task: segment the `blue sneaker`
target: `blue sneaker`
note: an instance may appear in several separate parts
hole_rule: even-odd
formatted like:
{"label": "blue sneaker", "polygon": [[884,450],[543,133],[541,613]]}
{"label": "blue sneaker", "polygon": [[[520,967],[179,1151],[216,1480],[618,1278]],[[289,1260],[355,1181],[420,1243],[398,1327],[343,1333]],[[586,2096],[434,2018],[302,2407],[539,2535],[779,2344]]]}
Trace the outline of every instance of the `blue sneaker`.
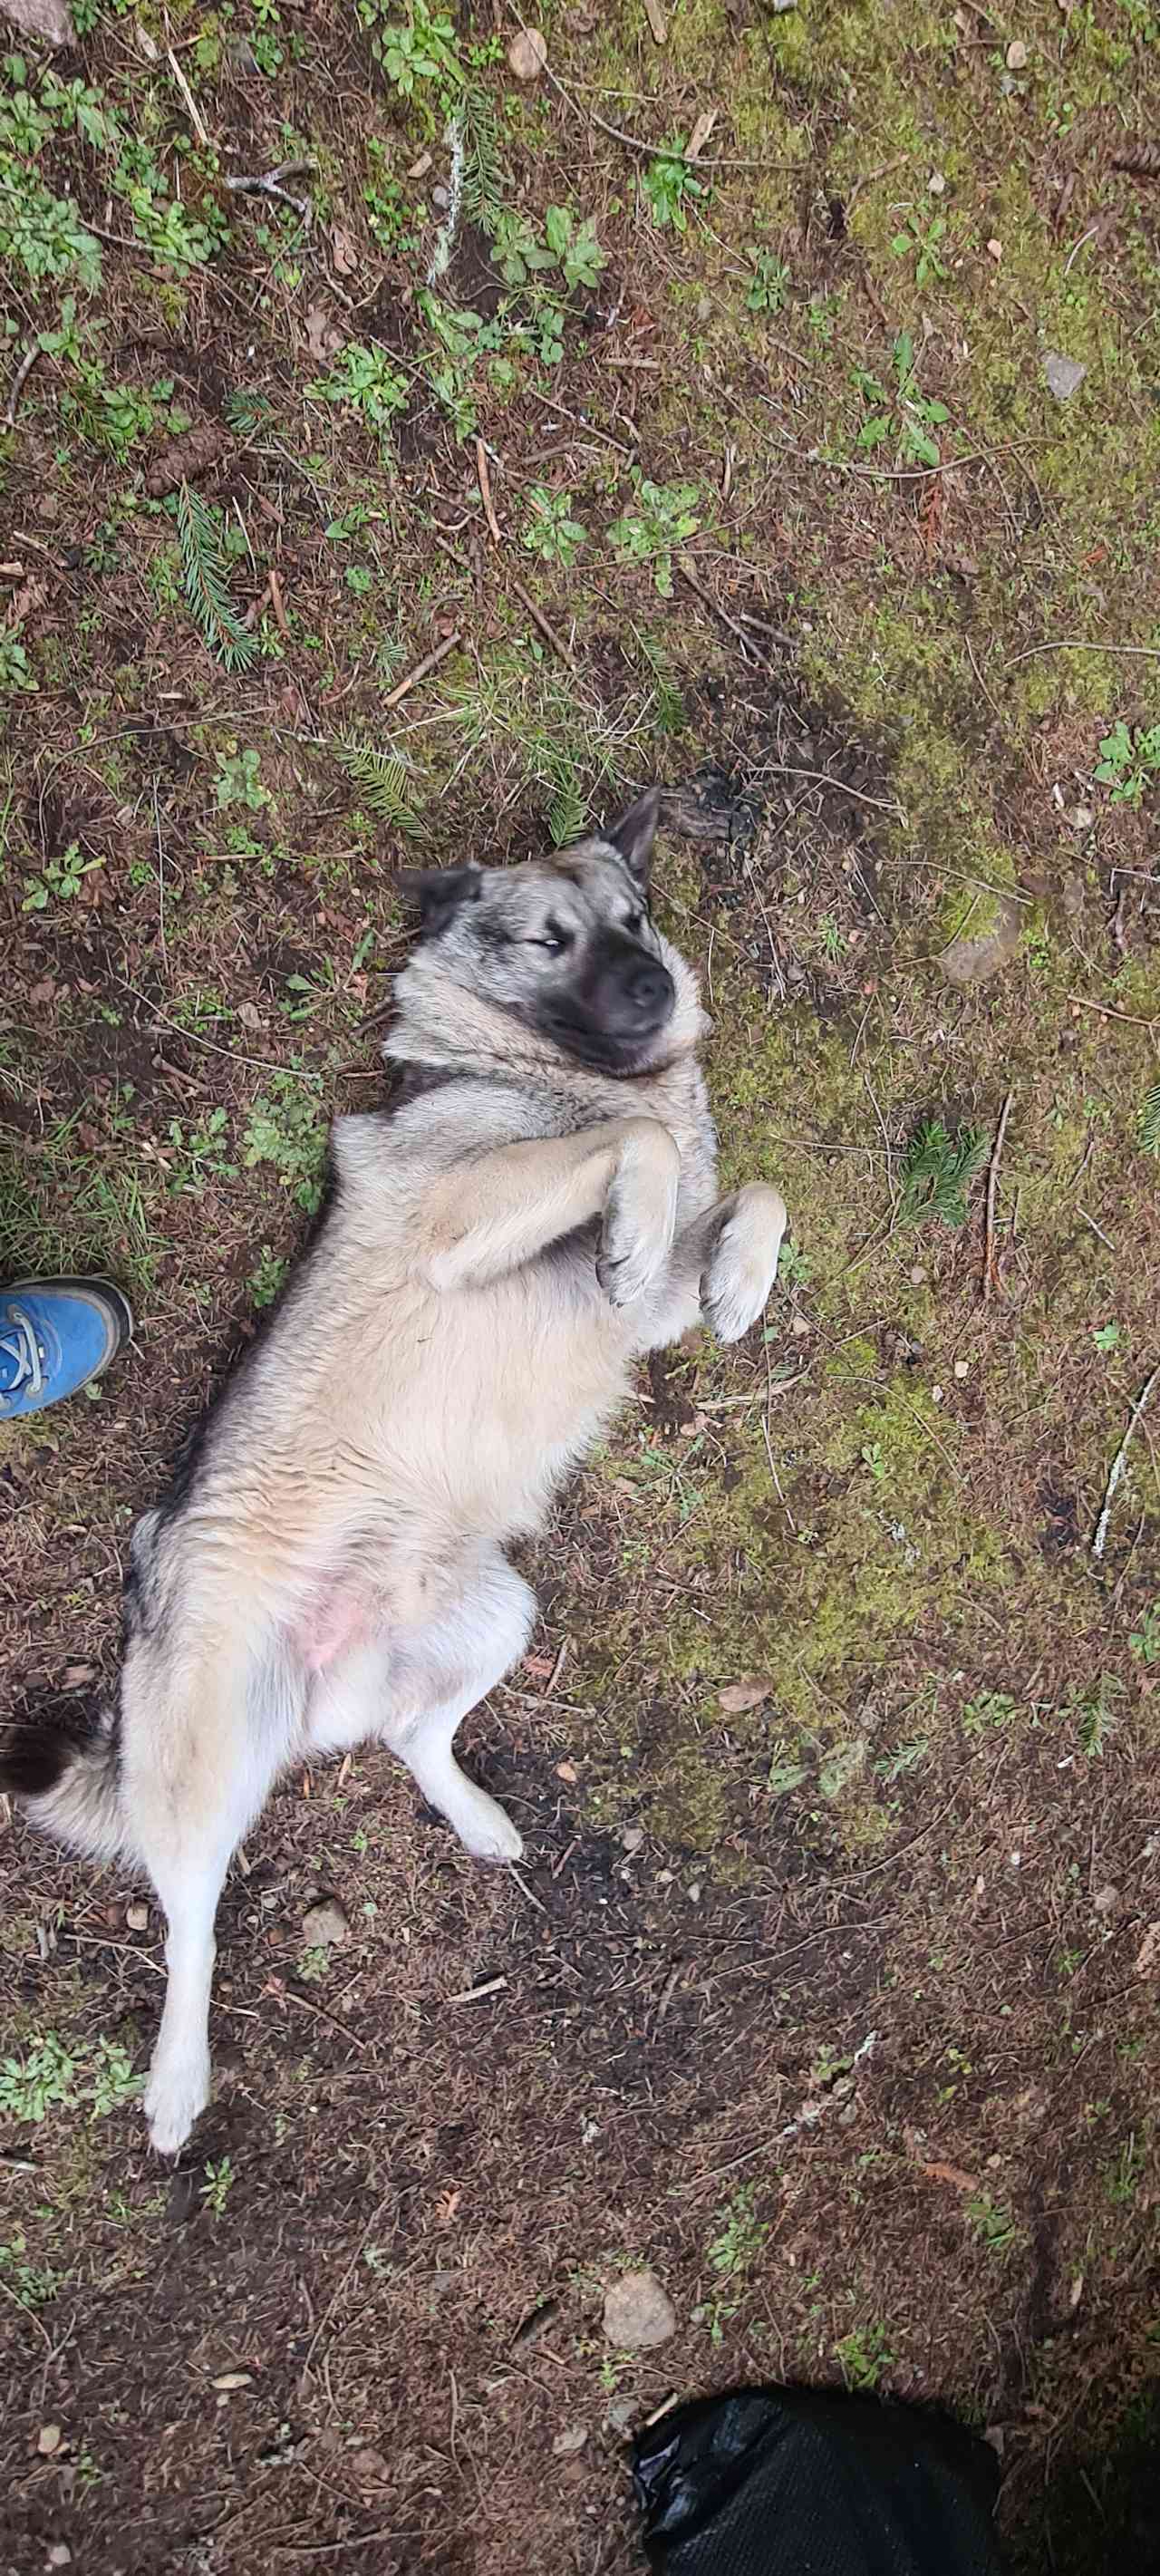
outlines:
{"label": "blue sneaker", "polygon": [[65,1279],[50,1281],[24,1281],[0,1290],[0,1421],[32,1414],[72,1394],[101,1373],[132,1335],[133,1318],[126,1299],[116,1287],[104,1279]]}

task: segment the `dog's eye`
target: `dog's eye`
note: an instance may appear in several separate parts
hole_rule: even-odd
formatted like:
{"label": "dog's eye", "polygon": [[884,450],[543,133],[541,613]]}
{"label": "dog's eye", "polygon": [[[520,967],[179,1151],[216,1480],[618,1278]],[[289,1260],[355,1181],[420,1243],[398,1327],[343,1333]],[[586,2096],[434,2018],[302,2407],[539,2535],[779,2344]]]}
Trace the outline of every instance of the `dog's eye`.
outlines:
{"label": "dog's eye", "polygon": [[525,943],[538,947],[554,957],[564,953],[573,946],[573,937],[571,933],[555,925],[547,924],[544,934]]}
{"label": "dog's eye", "polygon": [[640,935],[645,926],[646,916],[643,910],[636,910],[626,918],[624,926],[629,935],[636,937]]}

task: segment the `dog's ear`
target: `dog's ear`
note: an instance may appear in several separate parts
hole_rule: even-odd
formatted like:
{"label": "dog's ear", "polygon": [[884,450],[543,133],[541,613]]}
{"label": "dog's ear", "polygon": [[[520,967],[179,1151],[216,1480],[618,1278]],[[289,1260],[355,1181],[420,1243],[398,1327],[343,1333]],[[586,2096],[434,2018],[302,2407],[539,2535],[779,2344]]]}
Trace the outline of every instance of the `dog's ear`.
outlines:
{"label": "dog's ear", "polygon": [[654,785],[638,798],[606,837],[617,850],[634,879],[647,894],[652,854],[660,807],[660,788]]}
{"label": "dog's ear", "polygon": [[416,905],[419,913],[421,934],[425,937],[435,936],[445,928],[463,903],[478,901],[482,890],[482,871],[471,863],[446,869],[404,869],[398,872],[396,882],[403,897]]}

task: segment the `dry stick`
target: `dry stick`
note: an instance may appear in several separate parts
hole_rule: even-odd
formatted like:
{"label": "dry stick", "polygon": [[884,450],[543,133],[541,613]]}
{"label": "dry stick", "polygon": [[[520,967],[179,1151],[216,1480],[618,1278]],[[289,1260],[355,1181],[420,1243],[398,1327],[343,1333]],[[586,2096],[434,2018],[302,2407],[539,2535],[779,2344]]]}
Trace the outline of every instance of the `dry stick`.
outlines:
{"label": "dry stick", "polygon": [[167,51],[167,60],[199,142],[204,147],[209,147],[210,138],[186,77],[173,48],[169,47]]}
{"label": "dry stick", "polygon": [[483,440],[477,438],[475,442],[475,453],[477,477],[486,520],[492,540],[498,546],[501,541],[501,533],[493,504],[486,450]]}
{"label": "dry stick", "polygon": [[774,665],[742,627],[702,585],[692,566],[691,559],[685,554],[678,554],[674,559],[681,577],[699,600],[739,642],[747,656],[751,657],[772,676],[774,672]]}
{"label": "dry stick", "polygon": [[318,165],[311,159],[288,160],[278,165],[269,173],[226,176],[224,183],[230,193],[259,193],[289,204],[304,222],[310,222],[313,210],[310,198],[297,198],[279,184],[285,178],[314,171]]}
{"label": "dry stick", "polygon": [[507,573],[507,580],[511,589],[551,648],[570,670],[575,667],[574,656],[570,647],[556,630],[518,579],[509,569]]}
{"label": "dry stick", "polygon": [[1160,1376],[1160,1362],[1153,1369],[1133,1407],[1120,1445],[1109,1472],[1103,1503],[1092,1541],[1092,1555],[1097,1561],[1103,1558],[1113,1501],[1124,1472],[1129,1445]]}
{"label": "dry stick", "polygon": [[990,1302],[993,1281],[995,1215],[998,1172],[1008,1120],[1015,1092],[1010,1089],[1004,1099],[989,1168],[986,1199],[985,1234],[982,1279],[982,1293],[984,1302]]}
{"label": "dry stick", "polygon": [[1026,649],[1008,660],[1005,667],[1010,669],[1038,655],[1071,650],[1099,652],[1130,658],[1144,658],[1160,660],[1160,648],[1135,647],[1113,642],[1094,642],[1087,639],[1060,639],[1041,643]]}
{"label": "dry stick", "polygon": [[1110,1017],[1132,1025],[1142,1026],[1152,1031],[1156,1024],[1154,1019],[1123,1011],[1113,1006],[1105,1005],[1091,998],[1070,992],[1066,998],[1075,1005],[1086,1008],[1101,1016]]}
{"label": "dry stick", "polygon": [[3,427],[10,429],[15,426],[16,414],[22,392],[29,375],[43,352],[41,344],[38,339],[26,351],[16,371],[9,394],[3,417]]}
{"label": "dry stick", "polygon": [[267,578],[270,600],[280,635],[285,639],[289,639],[290,631],[283,596],[280,575],[272,568]]}
{"label": "dry stick", "polygon": [[385,709],[392,708],[437,667],[462,643],[462,631],[457,628],[438,645],[431,650],[385,697],[381,703]]}

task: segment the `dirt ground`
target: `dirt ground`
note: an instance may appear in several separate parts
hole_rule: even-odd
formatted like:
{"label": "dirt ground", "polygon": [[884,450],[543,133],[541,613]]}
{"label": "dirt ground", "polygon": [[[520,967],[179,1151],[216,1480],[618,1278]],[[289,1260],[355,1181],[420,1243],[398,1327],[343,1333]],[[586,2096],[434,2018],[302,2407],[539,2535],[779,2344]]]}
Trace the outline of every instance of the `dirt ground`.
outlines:
{"label": "dirt ground", "polygon": [[[161,1926],[138,1890],[4,1824],[0,2257],[4,2571],[611,2576],[639,2565],[623,2444],[668,2396],[776,2374],[944,2401],[995,2441],[1012,2565],[1042,2572],[1151,2566],[1127,2476],[1153,2411],[1160,2329],[1155,2152],[1160,1958],[1160,1395],[1111,1469],[1156,1365],[1160,455],[1158,21],[1147,0],[1029,0],[1018,10],[826,0],[655,0],[547,9],[548,74],[521,85],[507,65],[515,12],[314,0],[79,0],[75,49],[10,53],[0,71],[0,221],[8,424],[0,434],[0,912],[0,1273],[110,1268],[133,1293],[138,1341],[98,1396],[0,1433],[5,1704],[92,1703],[113,1672],[125,1533],[282,1276],[314,1203],[327,1117],[379,1095],[378,1035],[407,928],[392,874],[407,859],[517,853],[567,836],[656,776],[671,789],[657,900],[711,1002],[710,1070],[727,1171],[777,1177],[793,1234],[765,1335],[668,1354],[534,1556],[543,1619],[526,1661],[466,1730],[469,1760],[518,1814],[532,1856],[519,1874],[478,1873],[384,1755],[287,1780],[231,1876],[220,1921],[215,2102],[175,2173],[149,2157],[137,2097],[161,1998]],[[605,2291],[642,2264],[665,2284],[677,2332],[643,2357],[605,2339]],[[339,1943],[305,1923],[320,1897],[342,1909]]]}

